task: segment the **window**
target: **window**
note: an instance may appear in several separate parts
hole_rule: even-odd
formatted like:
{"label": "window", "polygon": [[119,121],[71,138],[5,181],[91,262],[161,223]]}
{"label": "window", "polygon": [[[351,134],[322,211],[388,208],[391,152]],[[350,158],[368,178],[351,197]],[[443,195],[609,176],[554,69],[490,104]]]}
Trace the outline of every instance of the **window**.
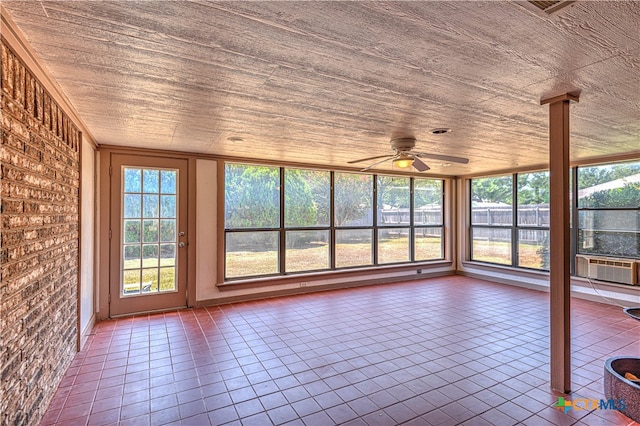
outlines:
{"label": "window", "polygon": [[231,278],[236,277],[276,274],[280,272],[279,253],[280,201],[280,169],[274,167],[227,164],[225,168],[225,227],[229,232],[225,232],[225,266],[226,276]]}
{"label": "window", "polygon": [[589,167],[579,167],[577,171],[578,188],[578,252],[584,254],[593,254],[606,256],[640,258],[640,162],[593,166]]}
{"label": "window", "polygon": [[413,197],[414,215],[414,252],[416,261],[441,258],[443,253],[444,234],[443,221],[443,181],[430,179],[414,179],[414,193]]}
{"label": "window", "polygon": [[517,174],[517,266],[536,269],[549,270],[549,172],[543,172]]}
{"label": "window", "polygon": [[335,245],[335,267],[340,268],[373,265],[373,175],[335,172],[334,177],[334,201]]}
{"label": "window", "polygon": [[[549,270],[549,171],[471,179],[471,260],[543,270]],[[576,253],[617,257],[640,258],[640,161],[576,168],[577,188],[571,194],[577,194],[577,202],[570,201],[577,214],[573,221],[577,219],[577,231],[572,238],[572,245],[577,248]],[[516,207],[515,216],[512,207],[515,203]]]}
{"label": "window", "polygon": [[444,222],[443,217],[443,181],[439,180],[342,172],[337,172],[228,163],[225,167],[225,279],[230,279],[371,266],[443,259]]}
{"label": "window", "polygon": [[471,259],[485,262],[512,265],[513,217],[513,180],[512,175],[505,176],[475,179],[471,180]]}
{"label": "window", "polygon": [[[471,183],[471,260],[536,269],[549,270],[549,172],[536,172],[487,178],[473,179]],[[516,205],[515,213],[512,205]]]}

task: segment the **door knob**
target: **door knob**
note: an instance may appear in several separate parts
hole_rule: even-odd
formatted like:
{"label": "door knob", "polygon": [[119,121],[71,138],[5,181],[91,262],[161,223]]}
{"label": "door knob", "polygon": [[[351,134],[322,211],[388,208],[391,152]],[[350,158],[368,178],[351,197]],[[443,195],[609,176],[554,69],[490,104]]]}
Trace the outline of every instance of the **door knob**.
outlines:
{"label": "door knob", "polygon": [[181,248],[185,247],[185,243],[183,242],[181,242],[177,245]]}

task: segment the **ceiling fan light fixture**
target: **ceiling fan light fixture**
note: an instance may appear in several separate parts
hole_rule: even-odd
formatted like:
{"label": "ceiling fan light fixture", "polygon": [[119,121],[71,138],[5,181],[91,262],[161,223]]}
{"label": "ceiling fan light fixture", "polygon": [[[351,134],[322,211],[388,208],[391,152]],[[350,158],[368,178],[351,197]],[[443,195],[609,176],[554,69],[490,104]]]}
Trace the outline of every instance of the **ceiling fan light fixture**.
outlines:
{"label": "ceiling fan light fixture", "polygon": [[410,167],[413,163],[413,158],[412,158],[408,156],[402,156],[398,158],[394,160],[393,159],[393,164],[399,168],[406,168]]}

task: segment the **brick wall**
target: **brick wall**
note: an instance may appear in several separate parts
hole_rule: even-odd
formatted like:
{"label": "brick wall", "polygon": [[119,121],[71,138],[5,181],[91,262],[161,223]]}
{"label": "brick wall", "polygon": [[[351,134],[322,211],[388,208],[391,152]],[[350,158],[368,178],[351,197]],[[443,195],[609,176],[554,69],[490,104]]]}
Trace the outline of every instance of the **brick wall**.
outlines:
{"label": "brick wall", "polygon": [[2,40],[1,89],[2,140],[0,147],[1,206],[0,215],[1,236],[0,331],[0,424],[37,424],[44,413],[62,377],[76,352],[77,320],[79,175],[79,158],[80,132],[19,59]]}

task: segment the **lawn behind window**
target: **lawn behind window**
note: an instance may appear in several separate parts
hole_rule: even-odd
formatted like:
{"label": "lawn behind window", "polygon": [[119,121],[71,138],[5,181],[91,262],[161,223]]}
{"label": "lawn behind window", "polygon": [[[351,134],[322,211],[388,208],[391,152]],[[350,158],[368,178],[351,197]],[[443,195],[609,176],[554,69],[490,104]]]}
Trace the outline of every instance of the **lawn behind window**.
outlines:
{"label": "lawn behind window", "polygon": [[[252,276],[278,274],[278,255],[277,250],[260,252],[252,251],[240,251],[226,252],[226,278],[248,277]],[[316,243],[304,248],[287,250],[287,263],[293,271],[308,271],[328,269],[329,265],[327,243]],[[341,258],[337,259],[337,267],[346,266],[362,266],[371,265],[371,244],[368,240],[366,243],[350,243],[336,244],[336,251],[341,254]],[[421,237],[417,240],[419,260],[436,259],[442,258],[440,238]],[[408,248],[406,236],[398,238],[389,238],[381,239],[386,251],[395,251],[404,255],[398,258],[406,260]]]}

